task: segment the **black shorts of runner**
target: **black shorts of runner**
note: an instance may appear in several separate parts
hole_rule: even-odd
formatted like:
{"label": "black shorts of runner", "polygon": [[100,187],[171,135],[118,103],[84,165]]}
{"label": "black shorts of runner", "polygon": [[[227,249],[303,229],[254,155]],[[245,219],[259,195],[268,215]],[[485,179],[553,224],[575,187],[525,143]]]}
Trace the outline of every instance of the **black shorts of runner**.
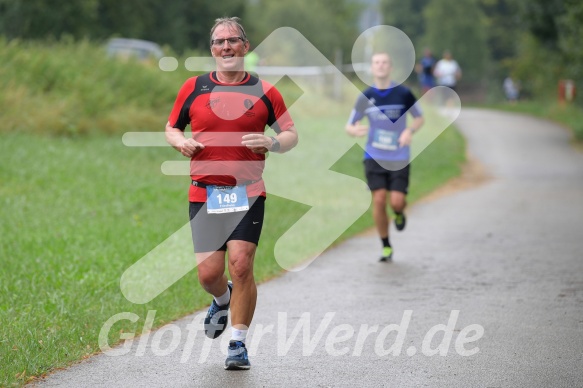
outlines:
{"label": "black shorts of runner", "polygon": [[264,207],[265,197],[261,196],[257,197],[249,197],[249,203],[250,209],[245,211],[217,214],[208,214],[206,203],[200,202],[189,202],[189,212],[193,243],[195,252],[203,252],[226,251],[227,247],[226,242],[233,240],[241,240],[253,243],[257,246],[260,238],[264,217]]}
{"label": "black shorts of runner", "polygon": [[364,159],[366,180],[370,190],[372,191],[380,189],[385,189],[389,191],[397,191],[407,194],[408,190],[410,165],[407,161],[398,162],[378,161],[371,159]]}

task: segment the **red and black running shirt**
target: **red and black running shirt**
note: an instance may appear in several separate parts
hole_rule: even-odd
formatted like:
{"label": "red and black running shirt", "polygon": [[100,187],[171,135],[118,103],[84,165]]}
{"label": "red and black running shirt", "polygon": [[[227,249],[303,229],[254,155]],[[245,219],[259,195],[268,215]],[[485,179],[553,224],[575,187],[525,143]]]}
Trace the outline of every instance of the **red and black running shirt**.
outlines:
{"label": "red and black running shirt", "polygon": [[[294,125],[281,95],[273,85],[247,73],[242,81],[236,84],[223,84],[217,80],[215,72],[189,78],[181,87],[168,120],[171,126],[183,131],[190,123],[193,138],[206,147],[192,157],[190,164],[190,172],[192,180],[206,184],[231,186],[237,184],[248,184],[247,189],[248,197],[265,195],[265,186],[261,177],[264,168],[265,154],[255,154],[246,147],[241,145],[243,135],[251,133],[264,133],[267,124],[277,133],[288,130]],[[189,202],[206,202],[206,189],[191,184],[189,194]]]}

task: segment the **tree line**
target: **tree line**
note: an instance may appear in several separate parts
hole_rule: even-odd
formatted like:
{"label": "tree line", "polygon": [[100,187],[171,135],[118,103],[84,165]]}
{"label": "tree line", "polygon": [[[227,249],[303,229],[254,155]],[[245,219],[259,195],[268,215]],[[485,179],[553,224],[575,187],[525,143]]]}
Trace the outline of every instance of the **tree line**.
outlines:
{"label": "tree line", "polygon": [[498,82],[503,78],[510,75],[521,83],[525,92],[537,96],[548,96],[555,93],[558,79],[572,78],[583,88],[583,47],[580,43],[583,37],[583,2],[576,0],[419,0],[402,1],[398,0],[381,0],[381,6],[386,23],[400,28],[410,36],[419,52],[421,47],[428,47],[438,54],[449,48],[472,80],[486,82]]}
{"label": "tree line", "polygon": [[10,39],[59,39],[65,35],[77,39],[104,40],[114,36],[151,40],[170,47],[179,54],[189,50],[208,50],[209,32],[216,18],[226,16],[238,16],[242,18],[247,34],[251,41],[257,44],[276,28],[287,25],[296,28],[327,54],[333,55],[334,50],[326,47],[350,46],[358,32],[356,23],[361,5],[355,0],[295,0],[294,4],[261,0],[224,0],[213,2],[202,0],[174,0],[166,2],[158,0],[76,0],[65,2],[58,0],[0,0],[0,34]]}
{"label": "tree line", "polygon": [[[55,0],[0,0],[0,34],[9,39],[57,40],[65,36],[100,41],[116,36],[146,39],[162,44],[179,54],[192,50],[208,50],[209,30],[216,17],[237,15],[242,18],[251,42],[258,44],[276,28],[286,26],[296,28],[332,61],[339,50],[343,53],[345,61],[349,61],[353,43],[360,33],[359,18],[363,9],[375,1],[351,0],[296,0],[292,2],[280,2],[265,0],[223,0],[211,3],[201,0],[174,0],[167,2],[156,0],[74,0],[66,2]],[[532,94],[542,94],[555,85],[558,78],[572,78],[579,82],[583,81],[583,49],[580,43],[583,39],[583,3],[579,0],[377,0],[376,9],[381,15],[383,23],[400,28],[411,38],[419,56],[426,46],[439,55],[445,49],[451,50],[464,69],[464,80],[471,82],[485,82],[513,74]]]}

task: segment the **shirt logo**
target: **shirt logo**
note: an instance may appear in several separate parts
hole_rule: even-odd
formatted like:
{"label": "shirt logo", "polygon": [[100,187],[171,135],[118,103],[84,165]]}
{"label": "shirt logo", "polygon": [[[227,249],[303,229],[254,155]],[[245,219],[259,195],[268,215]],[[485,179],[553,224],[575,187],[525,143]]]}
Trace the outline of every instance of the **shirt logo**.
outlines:
{"label": "shirt logo", "polygon": [[250,99],[245,99],[243,102],[244,105],[246,109],[245,113],[244,111],[245,116],[250,117],[254,117],[255,115],[255,113],[250,111],[254,108],[254,106],[253,101]]}
{"label": "shirt logo", "polygon": [[402,115],[402,113],[400,109],[388,109],[384,111],[384,112],[387,117],[392,120],[396,120],[399,119]]}
{"label": "shirt logo", "polygon": [[220,98],[218,97],[214,98],[209,98],[209,99],[205,105],[207,108],[212,109],[215,107],[220,100]]}

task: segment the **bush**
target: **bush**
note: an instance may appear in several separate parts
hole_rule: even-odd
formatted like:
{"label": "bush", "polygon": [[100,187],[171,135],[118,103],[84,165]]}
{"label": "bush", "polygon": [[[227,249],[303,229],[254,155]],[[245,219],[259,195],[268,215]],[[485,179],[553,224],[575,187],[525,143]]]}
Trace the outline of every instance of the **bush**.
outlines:
{"label": "bush", "polygon": [[96,43],[63,41],[50,43],[11,41],[0,39],[0,56],[4,59],[0,65],[0,102],[3,107],[0,116],[4,124],[1,131],[18,131],[62,135],[73,135],[97,132],[106,133],[116,133],[132,130],[160,130],[163,126],[180,85],[188,75],[183,72],[162,72],[155,62],[122,61],[107,57],[104,47]]}

